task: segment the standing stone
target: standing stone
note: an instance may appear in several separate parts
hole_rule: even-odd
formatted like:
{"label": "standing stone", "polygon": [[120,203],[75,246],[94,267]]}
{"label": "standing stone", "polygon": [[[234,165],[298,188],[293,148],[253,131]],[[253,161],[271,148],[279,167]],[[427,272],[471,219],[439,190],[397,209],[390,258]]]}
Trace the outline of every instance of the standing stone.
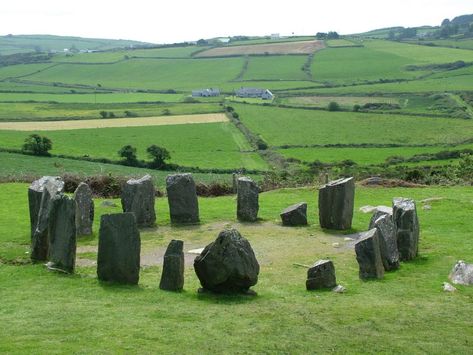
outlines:
{"label": "standing stone", "polygon": [[419,224],[414,199],[396,198],[393,201],[393,221],[395,226],[395,230],[398,248],[401,261],[406,261],[414,259],[418,255],[419,232]]}
{"label": "standing stone", "polygon": [[240,234],[236,229],[222,231],[214,242],[206,246],[200,255],[195,258],[194,265],[195,271],[204,289],[219,293],[244,293],[248,292],[249,288],[257,283],[259,271],[259,265],[249,242],[244,238]]}
{"label": "standing stone", "polygon": [[163,270],[159,287],[163,290],[174,291],[180,291],[183,289],[184,281],[184,258],[183,247],[184,243],[180,240],[172,240],[169,244],[165,253],[164,257],[163,266]]}
{"label": "standing stone", "polygon": [[290,206],[283,210],[280,215],[283,225],[288,226],[292,226],[307,225],[307,203],[302,202],[297,204]]}
{"label": "standing stone", "polygon": [[119,213],[102,215],[100,224],[97,266],[97,272],[99,280],[130,284],[137,284],[139,280],[140,256],[140,234],[137,226],[135,217],[133,213]]}
{"label": "standing stone", "polygon": [[306,289],[309,290],[328,288],[332,289],[337,285],[336,282],[335,269],[332,261],[328,260],[318,260],[312,267],[308,269],[307,276],[306,285]]}
{"label": "standing stone", "polygon": [[195,183],[191,174],[186,173],[184,174],[180,174],[168,175],[166,179],[166,186],[171,222],[176,224],[185,223],[199,223],[199,209]]}
{"label": "standing stone", "polygon": [[155,190],[151,176],[147,174],[140,179],[131,179],[127,181],[122,190],[121,199],[122,208],[123,212],[130,212],[135,214],[137,225],[140,227],[150,227],[154,225],[156,220],[155,205]]}
{"label": "standing stone", "polygon": [[376,228],[378,232],[381,256],[384,268],[386,271],[395,270],[399,268],[399,254],[398,250],[394,224],[392,220],[392,215],[388,214],[381,214],[374,222],[370,223],[370,228]]}
{"label": "standing stone", "polygon": [[359,276],[361,280],[372,279],[380,279],[384,277],[384,269],[381,257],[378,235],[377,229],[374,228],[365,233],[365,234],[355,245],[356,258],[359,265]]}
{"label": "standing stone", "polygon": [[448,278],[455,284],[468,285],[473,285],[473,264],[469,264],[462,260],[459,260],[454,266]]}
{"label": "standing stone", "polygon": [[88,235],[92,235],[92,228],[94,217],[94,203],[92,197],[92,192],[87,183],[81,182],[77,188],[74,193],[74,199],[76,206],[75,222],[76,226],[76,230],[77,236]]}
{"label": "standing stone", "polygon": [[253,222],[257,220],[257,216],[259,208],[259,191],[258,187],[254,181],[251,178],[245,177],[238,178],[237,191],[237,217],[239,221]]}
{"label": "standing stone", "polygon": [[318,202],[319,212],[319,218],[320,226],[323,228],[339,230],[351,229],[354,206],[355,185],[353,177],[335,180],[330,182],[319,189],[319,198]]}
{"label": "standing stone", "polygon": [[45,176],[40,179],[33,182],[28,190],[29,210],[30,214],[31,232],[31,259],[34,261],[47,261],[49,243],[48,240],[48,222],[50,207],[50,199],[59,193],[63,192],[64,188],[64,182],[58,177]]}
{"label": "standing stone", "polygon": [[49,219],[49,261],[47,265],[49,269],[62,271],[68,273],[74,273],[76,254],[76,230],[75,219],[76,205],[74,200],[63,194],[55,195],[51,200],[51,209]]}

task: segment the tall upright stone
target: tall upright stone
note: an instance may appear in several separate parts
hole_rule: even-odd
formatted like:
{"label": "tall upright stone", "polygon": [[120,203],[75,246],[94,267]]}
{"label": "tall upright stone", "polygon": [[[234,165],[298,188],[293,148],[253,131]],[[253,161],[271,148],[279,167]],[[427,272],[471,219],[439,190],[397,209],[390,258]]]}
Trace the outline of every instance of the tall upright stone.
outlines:
{"label": "tall upright stone", "polygon": [[63,194],[58,194],[51,199],[51,209],[49,219],[49,253],[47,267],[52,270],[57,270],[68,273],[74,273],[76,254],[76,229],[75,220],[76,206],[74,200]]}
{"label": "tall upright stone", "polygon": [[140,236],[134,213],[102,214],[100,225],[97,264],[97,272],[99,280],[106,281],[129,284],[137,284],[139,280],[140,258],[140,246],[141,248]]}
{"label": "tall upright stone", "polygon": [[323,228],[338,230],[345,230],[351,228],[353,215],[354,205],[355,186],[354,177],[344,178],[332,181],[320,187],[319,192],[318,206],[319,208],[319,218],[320,226]]}
{"label": "tall upright stone", "polygon": [[376,228],[378,232],[379,243],[382,261],[384,268],[387,271],[395,270],[399,268],[399,254],[398,250],[394,224],[392,220],[392,215],[384,213],[386,214],[379,214],[377,219],[370,223],[370,228]]}
{"label": "tall upright stone", "polygon": [[163,265],[163,269],[159,286],[161,290],[176,291],[182,291],[184,284],[184,258],[183,247],[184,243],[180,240],[172,240],[169,244],[165,253],[164,258]]}
{"label": "tall upright stone", "polygon": [[361,280],[372,279],[380,279],[384,277],[384,269],[381,257],[379,242],[378,232],[376,228],[367,231],[363,237],[359,239],[355,245],[356,258],[359,265],[359,276]]}
{"label": "tall upright stone", "polygon": [[237,192],[237,216],[238,220],[246,222],[253,222],[257,220],[257,218],[259,207],[259,189],[255,182],[251,178],[247,177],[238,177]]}
{"label": "tall upright stone", "polygon": [[180,174],[168,175],[166,179],[166,186],[171,222],[176,224],[199,223],[199,209],[195,183],[191,174],[186,173],[184,174]]}
{"label": "tall upright stone", "polygon": [[78,186],[74,193],[74,199],[76,206],[75,220],[77,236],[85,236],[92,235],[92,228],[94,217],[94,203],[92,197],[92,191],[89,186],[89,185],[82,181]]}
{"label": "tall upright stone", "polygon": [[130,212],[135,214],[137,225],[140,227],[150,227],[154,225],[156,220],[155,205],[155,190],[151,176],[147,174],[143,177],[139,179],[131,179],[127,181],[122,190],[121,199],[122,208],[123,212]]}
{"label": "tall upright stone", "polygon": [[47,261],[49,243],[48,238],[48,223],[50,208],[50,201],[52,197],[64,191],[64,183],[59,177],[45,176],[40,179],[33,181],[28,190],[29,210],[30,215],[31,237],[31,259],[34,261]]}
{"label": "tall upright stone", "polygon": [[411,199],[401,198],[395,198],[393,201],[393,220],[395,227],[395,231],[400,260],[402,261],[406,261],[414,259],[418,255],[419,232],[419,225],[415,202]]}
{"label": "tall upright stone", "polygon": [[214,242],[206,246],[200,255],[195,258],[194,265],[195,271],[204,289],[219,293],[244,293],[248,292],[249,288],[257,283],[260,268],[250,244],[236,229],[222,231]]}

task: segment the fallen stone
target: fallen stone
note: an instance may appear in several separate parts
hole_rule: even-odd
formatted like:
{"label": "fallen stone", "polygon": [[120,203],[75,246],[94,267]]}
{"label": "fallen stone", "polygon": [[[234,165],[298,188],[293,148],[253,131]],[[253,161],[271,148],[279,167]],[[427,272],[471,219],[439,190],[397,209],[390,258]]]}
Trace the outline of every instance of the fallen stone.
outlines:
{"label": "fallen stone", "polygon": [[443,291],[448,292],[454,292],[458,290],[452,285],[450,283],[444,282],[443,285]]}
{"label": "fallen stone", "polygon": [[339,230],[345,230],[351,228],[353,215],[355,187],[354,178],[350,177],[333,181],[330,182],[319,189],[319,197],[318,201],[320,226],[323,228]]}
{"label": "fallen stone", "polygon": [[359,276],[361,280],[374,279],[382,279],[384,276],[384,269],[381,257],[378,236],[378,232],[376,228],[374,228],[365,233],[363,237],[359,239],[355,245],[356,258],[359,265]]}
{"label": "fallen stone", "polygon": [[156,220],[155,205],[155,190],[151,176],[147,174],[140,179],[131,179],[127,181],[122,190],[121,197],[121,201],[123,212],[130,212],[134,214],[136,219],[137,225],[140,227],[149,227],[154,226]]}
{"label": "fallen stone", "polygon": [[406,261],[414,259],[418,255],[419,232],[419,224],[414,199],[396,198],[393,201],[393,221],[395,226],[395,230],[400,260],[402,261]]}
{"label": "fallen stone", "polygon": [[433,206],[429,205],[426,204],[422,206],[422,209],[425,210],[430,210],[433,208],[431,207]]}
{"label": "fallen stone", "polygon": [[240,177],[237,181],[237,216],[238,220],[246,222],[253,222],[257,220],[257,218],[259,207],[259,191],[258,187],[254,181],[250,178],[246,177]]}
{"label": "fallen stone", "polygon": [[328,260],[318,260],[313,266],[309,268],[307,272],[306,289],[311,290],[329,288],[333,288],[337,285],[336,280],[335,269],[332,261]]}
{"label": "fallen stone", "polygon": [[336,242],[332,243],[332,246],[335,248],[339,248],[341,246],[340,243]]}
{"label": "fallen stone", "polygon": [[344,293],[346,292],[346,288],[345,287],[341,285],[339,285],[335,286],[332,290],[333,292],[338,293]]}
{"label": "fallen stone", "polygon": [[74,199],[76,206],[75,220],[77,236],[87,236],[92,235],[92,228],[94,217],[94,203],[92,197],[92,191],[87,183],[81,182],[77,188],[74,193]]}
{"label": "fallen stone", "polygon": [[378,232],[378,236],[382,261],[385,270],[388,271],[395,270],[399,268],[399,252],[398,250],[394,224],[392,220],[392,216],[388,214],[382,214],[370,225],[370,229],[372,228],[376,228]]}
{"label": "fallen stone", "polygon": [[75,268],[76,252],[76,226],[75,221],[76,205],[74,200],[63,194],[55,195],[51,200],[51,208],[49,218],[49,253],[47,266],[50,270],[61,271],[68,273],[73,273]]}
{"label": "fallen stone", "polygon": [[172,240],[169,244],[165,253],[164,258],[163,265],[163,269],[161,279],[159,287],[163,290],[174,291],[180,291],[183,289],[184,281],[184,258],[183,247],[184,243],[180,240]]}
{"label": "fallen stone", "polygon": [[473,264],[469,264],[462,260],[459,260],[454,266],[448,278],[455,284],[468,285],[473,285]]}
{"label": "fallen stone", "polygon": [[171,220],[172,223],[180,224],[197,223],[199,222],[199,209],[195,183],[191,174],[187,173],[188,174],[180,174],[168,175],[166,179],[166,187]]}
{"label": "fallen stone", "polygon": [[133,213],[102,214],[100,223],[98,253],[97,262],[97,273],[99,280],[130,284],[137,284],[139,280],[140,258],[140,234],[137,226],[135,217]]}
{"label": "fallen stone", "polygon": [[307,203],[301,202],[302,203],[295,204],[286,208],[286,209],[282,211],[280,215],[283,225],[288,226],[294,226],[307,225]]}
{"label": "fallen stone", "polygon": [[28,190],[29,210],[30,214],[31,232],[31,258],[33,262],[46,261],[48,256],[49,241],[48,240],[48,226],[50,207],[51,209],[50,202],[51,198],[64,191],[64,183],[59,177],[45,176],[40,179],[33,182]]}
{"label": "fallen stone", "polygon": [[204,289],[218,293],[247,293],[250,287],[256,285],[258,280],[259,266],[252,248],[249,242],[235,229],[221,231],[216,240],[205,247],[204,251],[194,260],[194,268],[202,286]]}

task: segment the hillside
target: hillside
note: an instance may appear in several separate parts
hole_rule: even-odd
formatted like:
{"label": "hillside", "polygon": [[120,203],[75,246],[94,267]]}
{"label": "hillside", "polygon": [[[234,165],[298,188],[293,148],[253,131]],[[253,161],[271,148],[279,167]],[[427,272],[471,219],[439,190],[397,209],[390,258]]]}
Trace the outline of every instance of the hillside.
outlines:
{"label": "hillside", "polygon": [[116,48],[135,47],[140,47],[150,45],[149,43],[129,40],[122,40],[102,39],[46,35],[7,35],[5,36],[0,36],[0,55],[6,55],[18,53],[37,52],[62,52],[66,49],[71,50],[107,50]]}

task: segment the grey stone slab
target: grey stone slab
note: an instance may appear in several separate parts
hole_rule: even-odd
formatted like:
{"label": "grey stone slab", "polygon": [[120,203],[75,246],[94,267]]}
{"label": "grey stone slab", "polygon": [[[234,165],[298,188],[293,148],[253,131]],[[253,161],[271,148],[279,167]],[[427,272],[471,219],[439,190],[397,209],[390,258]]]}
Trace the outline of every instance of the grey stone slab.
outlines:
{"label": "grey stone slab", "polygon": [[323,228],[339,230],[351,229],[354,207],[355,186],[354,177],[335,180],[330,182],[319,189],[319,197],[318,201],[320,226]]}

